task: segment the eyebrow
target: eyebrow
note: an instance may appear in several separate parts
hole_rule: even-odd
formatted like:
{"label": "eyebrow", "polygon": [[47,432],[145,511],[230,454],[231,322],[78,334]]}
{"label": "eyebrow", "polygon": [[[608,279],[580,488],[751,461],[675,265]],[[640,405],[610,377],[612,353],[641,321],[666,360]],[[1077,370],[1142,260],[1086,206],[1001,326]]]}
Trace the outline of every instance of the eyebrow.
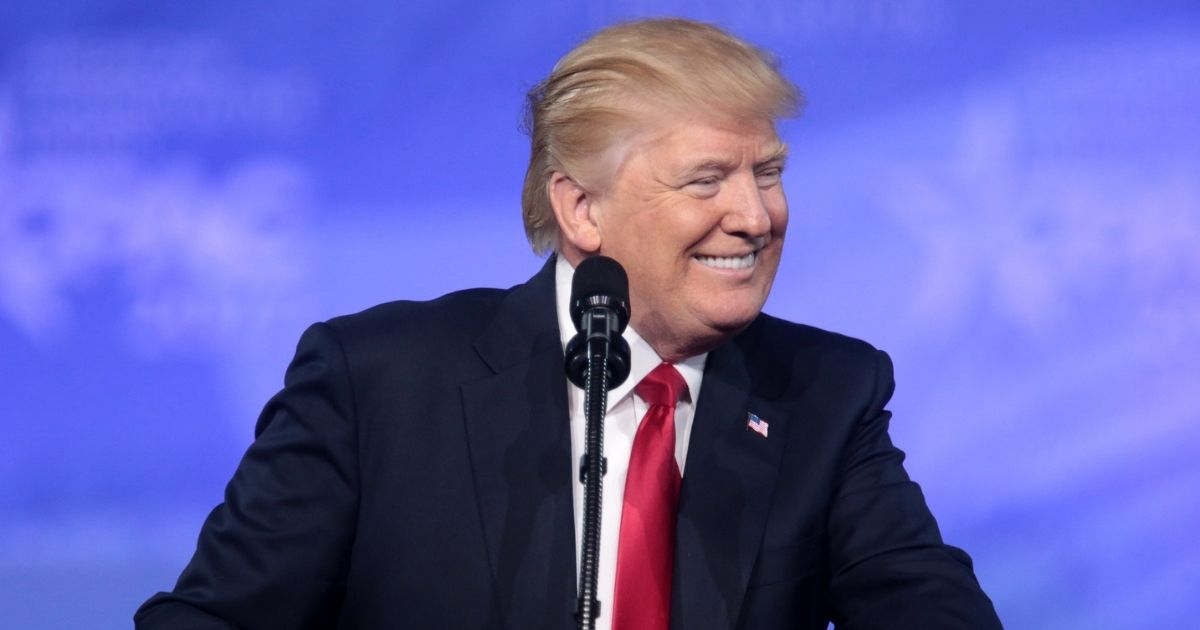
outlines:
{"label": "eyebrow", "polygon": [[755,162],[754,166],[759,167],[776,162],[782,163],[786,163],[789,152],[788,144],[780,142],[777,148],[766,157],[763,159]]}
{"label": "eyebrow", "polygon": [[[729,159],[707,158],[682,170],[682,174],[687,176],[706,171],[728,172],[734,170],[735,163]],[[780,143],[778,147],[761,160],[756,160],[753,165],[755,169],[768,164],[777,163],[786,163],[788,155],[788,146],[784,143]]]}
{"label": "eyebrow", "polygon": [[687,166],[684,170],[684,174],[691,175],[701,172],[708,171],[712,171],[727,172],[733,170],[735,164],[731,160],[716,158],[707,158],[698,163]]}

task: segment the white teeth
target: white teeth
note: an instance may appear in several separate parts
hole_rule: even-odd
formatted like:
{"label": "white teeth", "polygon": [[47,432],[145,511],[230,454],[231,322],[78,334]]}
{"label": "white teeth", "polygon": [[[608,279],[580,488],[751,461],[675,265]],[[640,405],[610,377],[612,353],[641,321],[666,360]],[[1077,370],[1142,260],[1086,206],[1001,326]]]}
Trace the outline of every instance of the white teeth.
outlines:
{"label": "white teeth", "polygon": [[756,255],[755,253],[751,253],[744,256],[734,257],[695,256],[695,259],[702,264],[711,267],[721,269],[746,269],[752,267],[754,263]]}

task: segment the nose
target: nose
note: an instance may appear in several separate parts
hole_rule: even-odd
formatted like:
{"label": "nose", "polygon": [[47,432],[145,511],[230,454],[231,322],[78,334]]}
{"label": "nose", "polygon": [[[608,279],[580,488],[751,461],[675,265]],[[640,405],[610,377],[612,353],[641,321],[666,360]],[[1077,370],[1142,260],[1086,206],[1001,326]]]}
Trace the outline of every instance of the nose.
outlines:
{"label": "nose", "polygon": [[722,230],[731,235],[759,238],[771,233],[772,221],[765,195],[770,194],[759,187],[753,173],[740,174],[730,178],[725,189],[726,197],[723,201],[724,213],[721,224]]}

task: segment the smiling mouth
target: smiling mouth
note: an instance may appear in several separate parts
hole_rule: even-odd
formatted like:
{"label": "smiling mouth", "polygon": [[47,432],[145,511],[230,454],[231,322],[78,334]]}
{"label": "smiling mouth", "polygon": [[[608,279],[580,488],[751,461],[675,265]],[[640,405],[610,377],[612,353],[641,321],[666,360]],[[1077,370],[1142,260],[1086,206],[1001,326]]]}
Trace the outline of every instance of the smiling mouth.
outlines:
{"label": "smiling mouth", "polygon": [[719,269],[737,270],[748,269],[754,266],[757,256],[757,252],[752,252],[743,256],[728,257],[706,256],[698,255],[694,257],[699,263],[708,267]]}

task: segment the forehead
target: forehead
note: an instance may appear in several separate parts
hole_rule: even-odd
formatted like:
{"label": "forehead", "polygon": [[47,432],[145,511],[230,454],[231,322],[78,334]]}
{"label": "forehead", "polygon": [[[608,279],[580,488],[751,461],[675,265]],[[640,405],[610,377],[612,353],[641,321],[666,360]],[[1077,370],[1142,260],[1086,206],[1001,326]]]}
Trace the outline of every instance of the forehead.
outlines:
{"label": "forehead", "polygon": [[686,116],[676,118],[660,117],[641,134],[629,148],[630,158],[640,155],[651,158],[662,167],[678,167],[706,161],[737,162],[749,161],[756,162],[782,155],[784,147],[771,120],[725,116]]}
{"label": "forehead", "polygon": [[654,107],[639,103],[633,107],[625,108],[624,124],[609,127],[603,148],[575,166],[573,175],[596,191],[604,190],[620,181],[627,181],[631,171],[641,176],[634,178],[680,176],[686,171],[695,170],[705,163],[720,164],[733,168],[745,162],[755,164],[786,156],[786,146],[778,137],[773,119],[754,116],[741,116],[725,114],[706,114],[666,107]]}

